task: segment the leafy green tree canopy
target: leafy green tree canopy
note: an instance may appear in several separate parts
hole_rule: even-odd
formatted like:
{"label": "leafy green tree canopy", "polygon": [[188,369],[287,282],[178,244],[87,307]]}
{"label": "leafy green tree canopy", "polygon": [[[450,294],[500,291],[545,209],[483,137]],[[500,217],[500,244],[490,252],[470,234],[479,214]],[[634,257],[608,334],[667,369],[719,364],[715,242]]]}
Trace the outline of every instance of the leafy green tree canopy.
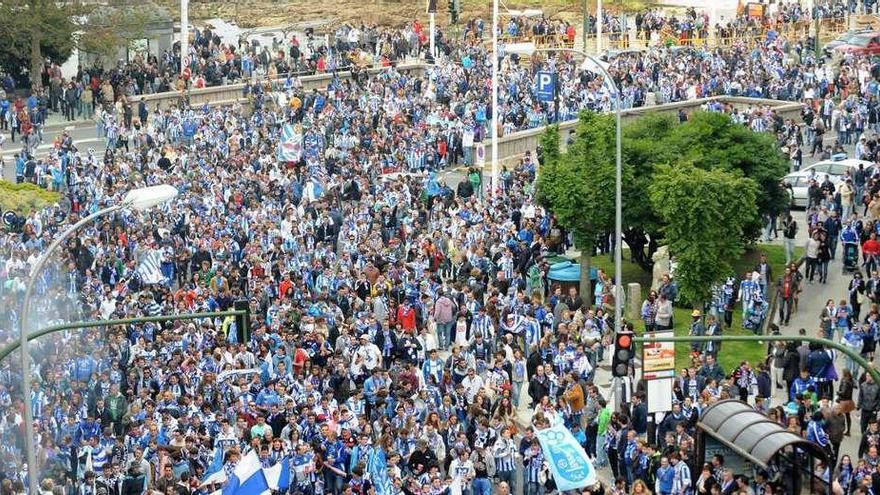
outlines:
{"label": "leafy green tree canopy", "polygon": [[[614,192],[616,176],[615,163],[615,122],[613,116],[586,111],[580,114],[575,141],[563,155],[558,152],[559,134],[555,126],[548,129],[541,140],[545,159],[538,172],[537,185],[537,197],[540,203],[552,211],[562,227],[572,232],[576,243],[581,252],[581,294],[589,294],[590,257],[594,248],[597,236],[613,229],[615,196]],[[624,169],[624,183],[631,179]]]}
{"label": "leafy green tree canopy", "polygon": [[754,180],[742,176],[741,172],[718,169],[705,170],[685,162],[674,165],[662,165],[657,168],[649,192],[650,202],[656,213],[664,222],[663,231],[671,251],[678,261],[676,276],[682,297],[693,304],[698,304],[709,299],[711,286],[732,272],[731,260],[738,259],[744,250],[743,234],[757,213],[755,205],[759,189]]}
{"label": "leafy green tree canopy", "polygon": [[0,33],[3,33],[3,46],[0,50],[0,67],[10,72],[20,80],[21,69],[27,67],[30,73],[38,76],[30,78],[32,86],[37,87],[41,84],[39,76],[44,58],[59,63],[64,62],[70,55],[74,47],[73,33],[76,29],[75,17],[69,2],[49,0],[5,0],[0,3]]}
{"label": "leafy green tree canopy", "polygon": [[[4,44],[0,49],[0,68],[11,72],[18,81],[29,79],[32,88],[36,89],[42,86],[41,74],[43,63],[47,60],[61,64],[69,58],[74,48],[79,48],[82,52],[111,58],[135,40],[144,38],[149,24],[160,16],[154,3],[129,0],[112,0],[100,3],[81,0],[2,0],[0,4],[0,31],[3,35]],[[23,76],[23,68],[27,68],[27,77]]]}
{"label": "leafy green tree canopy", "polygon": [[[701,169],[720,169],[730,171],[740,170],[743,175],[755,181],[762,192],[757,199],[758,211],[781,211],[785,203],[785,195],[779,181],[788,171],[788,163],[779,150],[774,137],[771,133],[759,133],[733,121],[728,115],[722,113],[698,111],[691,114],[687,121],[679,125],[674,124],[675,116],[652,116],[639,121],[626,133],[629,138],[641,138],[643,147],[639,157],[648,160],[640,167],[652,167],[658,164],[687,162]],[[624,145],[629,153],[631,149],[625,140]]]}

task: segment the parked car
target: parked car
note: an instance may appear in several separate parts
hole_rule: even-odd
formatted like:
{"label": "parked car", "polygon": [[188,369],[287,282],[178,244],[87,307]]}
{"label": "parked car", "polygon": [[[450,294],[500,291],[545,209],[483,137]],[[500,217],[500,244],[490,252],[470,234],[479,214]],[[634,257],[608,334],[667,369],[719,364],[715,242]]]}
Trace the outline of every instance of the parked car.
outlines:
{"label": "parked car", "polygon": [[810,181],[814,179],[821,184],[826,175],[836,187],[843,181],[848,170],[852,176],[861,164],[869,175],[872,175],[874,164],[868,161],[846,158],[843,154],[829,160],[824,160],[808,166],[799,171],[788,174],[782,180],[784,184],[790,185],[793,197],[793,203],[795,207],[805,208],[808,203],[808,192]]}
{"label": "parked car", "polygon": [[832,51],[839,46],[850,44],[850,42],[854,41],[860,36],[871,33],[871,30],[867,29],[860,29],[858,30],[854,30],[843,33],[835,39],[827,43],[823,47],[823,51],[826,57],[830,57],[832,55]]}
{"label": "parked car", "polygon": [[880,32],[873,31],[871,32],[861,33],[852,37],[849,42],[839,45],[830,51],[833,53],[841,54],[864,55],[875,55],[880,54]]}
{"label": "parked car", "polygon": [[827,175],[836,188],[843,180],[841,176],[835,176],[824,174],[816,174],[811,171],[802,171],[804,170],[788,174],[781,180],[784,184],[791,187],[792,203],[793,207],[802,208],[806,208],[808,204],[809,198],[808,192],[811,180],[816,180],[820,185]]}
{"label": "parked car", "polygon": [[855,173],[858,169],[860,164],[864,166],[865,170],[870,174],[874,166],[873,162],[851,158],[847,158],[842,154],[836,155],[829,160],[824,160],[808,166],[801,169],[801,171],[813,171],[817,175],[827,174],[833,177],[841,177],[845,175],[848,169],[851,175]]}

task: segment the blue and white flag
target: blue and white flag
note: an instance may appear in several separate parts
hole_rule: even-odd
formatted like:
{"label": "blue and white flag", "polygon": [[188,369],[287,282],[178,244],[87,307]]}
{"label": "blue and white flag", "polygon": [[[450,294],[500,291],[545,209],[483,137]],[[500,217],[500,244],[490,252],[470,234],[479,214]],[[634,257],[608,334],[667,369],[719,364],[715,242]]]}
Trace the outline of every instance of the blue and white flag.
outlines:
{"label": "blue and white flag", "polygon": [[222,382],[230,378],[240,376],[253,374],[257,374],[261,372],[261,370],[256,368],[252,368],[250,369],[243,369],[227,370],[223,371],[218,374],[217,379],[218,383]]}
{"label": "blue and white flag", "polygon": [[232,474],[227,483],[223,488],[222,495],[259,495],[268,494],[270,490],[264,471],[261,466],[260,460],[255,449],[246,454],[236,466]]}
{"label": "blue and white flag", "polygon": [[548,463],[557,487],[560,492],[582,488],[593,485],[598,481],[597,474],[585,451],[565,426],[561,424],[535,432],[542,448],[544,456]]}
{"label": "blue and white flag", "polygon": [[287,455],[274,465],[268,468],[264,468],[264,472],[269,488],[274,491],[285,491],[291,486],[291,479],[290,458]]}
{"label": "blue and white flag", "polygon": [[[211,464],[205,472],[206,476],[206,482],[211,479],[214,474],[219,473],[223,473],[223,467],[224,449],[219,445],[215,447],[213,459]],[[224,481],[225,479],[225,472],[224,474]]]}
{"label": "blue and white flag", "polygon": [[166,281],[165,277],[161,271],[162,255],[162,251],[157,249],[147,252],[137,268],[138,275],[139,273],[144,284],[153,284],[162,283]]}
{"label": "blue and white flag", "polygon": [[287,124],[283,126],[280,141],[277,150],[277,157],[279,161],[298,161],[301,159],[303,147],[303,137],[302,133],[297,131],[292,124]]}

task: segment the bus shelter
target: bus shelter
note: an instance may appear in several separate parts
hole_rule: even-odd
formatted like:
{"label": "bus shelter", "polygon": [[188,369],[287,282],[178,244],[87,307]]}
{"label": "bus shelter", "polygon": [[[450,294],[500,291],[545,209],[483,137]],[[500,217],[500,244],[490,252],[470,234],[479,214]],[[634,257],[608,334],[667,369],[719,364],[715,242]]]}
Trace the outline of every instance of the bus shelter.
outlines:
{"label": "bus shelter", "polygon": [[730,399],[716,402],[703,411],[697,424],[696,447],[699,465],[710,461],[715,454],[723,455],[725,466],[735,473],[752,477],[759,472],[763,472],[769,480],[781,485],[787,494],[824,494],[828,492],[828,483],[821,478],[817,465],[828,466],[829,461],[828,454],[821,446],[787,430],[782,426],[744,402]]}

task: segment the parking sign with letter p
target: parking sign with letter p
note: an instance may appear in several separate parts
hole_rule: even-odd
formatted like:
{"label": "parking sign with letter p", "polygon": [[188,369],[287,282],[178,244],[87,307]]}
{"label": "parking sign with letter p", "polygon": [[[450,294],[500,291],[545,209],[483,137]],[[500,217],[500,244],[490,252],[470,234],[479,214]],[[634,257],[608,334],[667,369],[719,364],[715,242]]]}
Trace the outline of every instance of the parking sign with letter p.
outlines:
{"label": "parking sign with letter p", "polygon": [[554,74],[548,71],[539,71],[536,75],[536,96],[540,101],[549,102],[553,101],[555,93],[555,79]]}

